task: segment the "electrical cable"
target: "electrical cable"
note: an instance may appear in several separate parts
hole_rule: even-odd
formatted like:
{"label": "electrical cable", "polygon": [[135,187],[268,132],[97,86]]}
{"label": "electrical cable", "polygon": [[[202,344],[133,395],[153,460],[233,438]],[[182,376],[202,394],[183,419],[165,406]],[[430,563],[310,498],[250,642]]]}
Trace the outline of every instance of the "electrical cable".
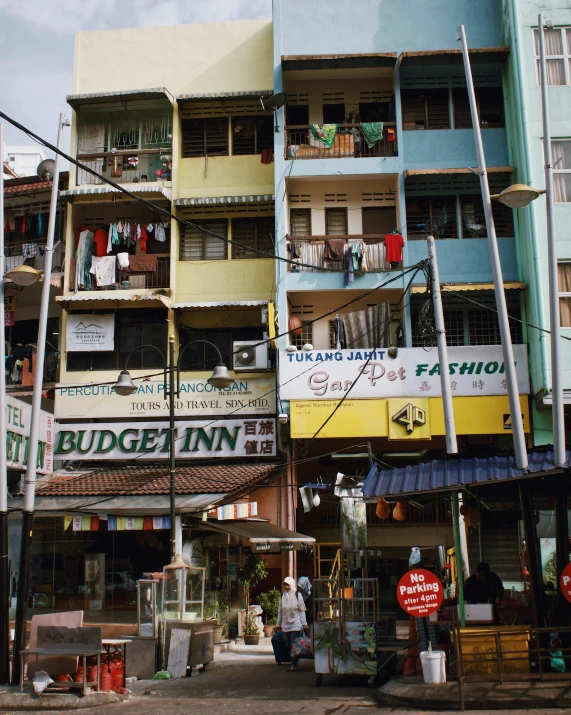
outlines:
{"label": "electrical cable", "polygon": [[300,261],[270,254],[253,247],[245,245],[235,240],[229,239],[190,221],[178,217],[167,209],[163,208],[127,189],[122,185],[100,174],[92,168],[83,164],[21,124],[0,110],[0,116],[15,127],[37,142],[66,159],[66,160],[122,193],[128,196],[135,201],[153,210],[166,216],[184,226],[196,229],[207,235],[217,239],[229,245],[235,245],[247,251],[256,253],[262,257],[284,262],[299,267],[311,268],[312,270],[342,273],[348,272],[347,270],[301,263]]}

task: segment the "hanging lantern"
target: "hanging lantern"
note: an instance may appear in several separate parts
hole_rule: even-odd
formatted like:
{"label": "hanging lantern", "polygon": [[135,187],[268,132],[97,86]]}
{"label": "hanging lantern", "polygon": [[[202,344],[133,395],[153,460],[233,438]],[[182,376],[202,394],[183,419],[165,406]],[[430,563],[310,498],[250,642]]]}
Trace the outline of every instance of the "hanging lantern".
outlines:
{"label": "hanging lantern", "polygon": [[301,336],[302,330],[302,321],[300,317],[296,315],[292,315],[289,319],[288,329],[293,335],[297,337]]}
{"label": "hanging lantern", "polygon": [[469,508],[464,504],[462,504],[459,509],[459,512],[462,516],[466,516],[468,512]]}
{"label": "hanging lantern", "polygon": [[376,514],[377,517],[384,520],[390,515],[390,507],[388,503],[384,498],[380,497],[377,501]]}
{"label": "hanging lantern", "polygon": [[481,515],[479,509],[475,508],[468,508],[465,515],[465,522],[468,527],[475,527],[479,524],[481,519]]}
{"label": "hanging lantern", "polygon": [[403,501],[397,501],[397,502],[393,511],[393,518],[397,521],[404,521],[406,517],[406,511],[407,503]]}

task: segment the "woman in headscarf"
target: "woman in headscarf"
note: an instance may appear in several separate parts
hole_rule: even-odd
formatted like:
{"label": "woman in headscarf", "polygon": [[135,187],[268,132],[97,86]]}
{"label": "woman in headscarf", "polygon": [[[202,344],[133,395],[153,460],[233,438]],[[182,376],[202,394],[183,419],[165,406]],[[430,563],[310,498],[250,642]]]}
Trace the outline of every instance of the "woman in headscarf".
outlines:
{"label": "woman in headscarf", "polygon": [[[277,622],[277,630],[282,630],[286,640],[287,646],[291,654],[291,647],[294,641],[302,635],[302,630],[309,631],[306,619],[306,610],[304,600],[300,593],[297,592],[295,580],[289,576],[284,579],[284,591],[280,600]],[[291,660],[292,664],[289,670],[294,671],[298,666],[296,658],[292,657]]]}

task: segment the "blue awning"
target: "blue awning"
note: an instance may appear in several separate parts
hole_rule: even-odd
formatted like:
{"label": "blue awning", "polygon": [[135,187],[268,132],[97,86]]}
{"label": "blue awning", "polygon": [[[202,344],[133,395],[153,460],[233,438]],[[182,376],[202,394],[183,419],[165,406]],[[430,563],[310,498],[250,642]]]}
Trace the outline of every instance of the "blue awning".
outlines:
{"label": "blue awning", "polygon": [[[449,491],[491,483],[504,482],[563,471],[560,467],[555,467],[552,450],[543,452],[533,452],[528,455],[529,465],[526,471],[516,468],[514,456],[498,456],[479,458],[440,460],[389,470],[382,471],[374,464],[366,479],[362,490],[365,497],[393,497],[441,491]],[[566,468],[571,467],[571,451],[566,451]]]}

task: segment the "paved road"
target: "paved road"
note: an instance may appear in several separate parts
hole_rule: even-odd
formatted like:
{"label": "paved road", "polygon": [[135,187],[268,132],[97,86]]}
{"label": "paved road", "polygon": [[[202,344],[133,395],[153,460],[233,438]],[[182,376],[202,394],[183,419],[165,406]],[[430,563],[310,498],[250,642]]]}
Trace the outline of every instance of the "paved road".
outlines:
{"label": "paved road", "polygon": [[[281,715],[292,715],[299,713],[306,715],[393,715],[412,713],[425,715],[423,711],[385,708],[378,708],[375,698],[375,690],[358,683],[337,682],[333,677],[325,676],[321,688],[314,687],[313,661],[302,661],[299,672],[288,672],[287,666],[278,666],[271,657],[259,655],[252,656],[224,653],[199,676],[174,681],[142,681],[136,684],[128,701],[103,708],[69,711],[95,715],[216,715],[242,715],[246,713]],[[563,710],[536,711],[536,715],[563,715]],[[510,715],[520,715],[522,711],[502,711]],[[39,715],[47,711],[34,711]]]}

